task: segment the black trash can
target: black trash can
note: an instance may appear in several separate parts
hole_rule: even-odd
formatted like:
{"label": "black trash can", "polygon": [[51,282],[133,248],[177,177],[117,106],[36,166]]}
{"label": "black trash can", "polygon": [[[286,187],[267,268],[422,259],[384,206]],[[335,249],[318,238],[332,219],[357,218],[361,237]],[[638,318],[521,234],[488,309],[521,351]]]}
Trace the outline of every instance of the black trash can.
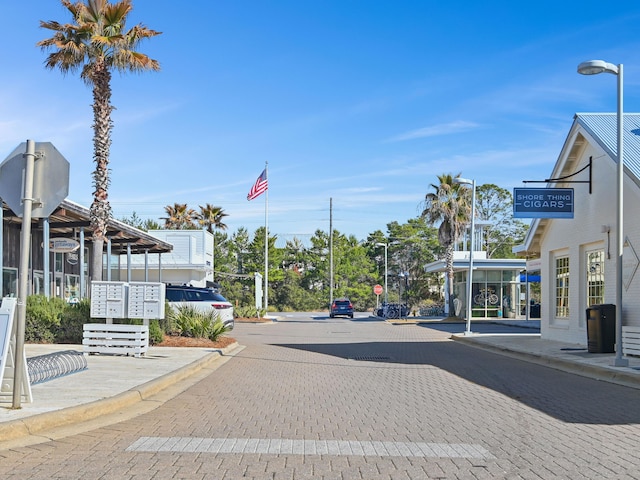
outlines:
{"label": "black trash can", "polygon": [[587,321],[588,353],[614,353],[616,340],[616,306],[613,304],[596,304],[586,309]]}

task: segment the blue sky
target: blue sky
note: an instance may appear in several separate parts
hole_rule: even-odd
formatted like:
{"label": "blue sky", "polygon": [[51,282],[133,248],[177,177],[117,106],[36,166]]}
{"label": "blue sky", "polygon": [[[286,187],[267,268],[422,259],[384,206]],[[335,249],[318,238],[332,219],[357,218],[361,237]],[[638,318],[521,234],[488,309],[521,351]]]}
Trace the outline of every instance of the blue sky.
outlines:
{"label": "blue sky", "polygon": [[[116,219],[132,215],[159,220],[167,204],[185,203],[194,208],[209,203],[223,207],[230,233],[243,226],[251,232],[264,224],[264,196],[248,203],[245,196],[265,166],[269,166],[269,229],[283,241],[296,236],[305,242],[318,229],[329,231],[329,199],[333,200],[333,228],[361,239],[395,221],[402,223],[419,215],[421,202],[439,173],[450,173],[507,188],[523,187],[522,181],[547,179],[559,154],[576,112],[613,112],[616,107],[616,80],[613,75],[581,76],[575,72],[579,62],[599,58],[625,67],[625,112],[640,112],[640,3],[629,1],[457,1],[255,0],[171,2],[167,0],[135,0],[129,26],[139,22],[164,33],[142,44],[140,50],[161,62],[161,73],[114,75],[110,200]],[[34,0],[27,2],[7,2],[2,6],[5,46],[0,52],[0,161],[25,139],[52,142],[71,164],[69,199],[87,206],[91,204],[92,140],[91,90],[76,75],[44,70],[45,54],[34,45],[50,33],[39,28],[39,20],[70,21],[59,0]]]}

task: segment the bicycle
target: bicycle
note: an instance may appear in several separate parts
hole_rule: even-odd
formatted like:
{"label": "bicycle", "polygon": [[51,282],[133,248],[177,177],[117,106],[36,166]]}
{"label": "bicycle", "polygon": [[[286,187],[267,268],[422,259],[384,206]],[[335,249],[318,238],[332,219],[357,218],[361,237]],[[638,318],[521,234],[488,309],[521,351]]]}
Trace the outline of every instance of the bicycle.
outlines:
{"label": "bicycle", "polygon": [[389,318],[393,319],[400,318],[400,310],[397,306],[396,304],[388,304],[383,307],[383,314],[384,318]]}
{"label": "bicycle", "polygon": [[426,307],[421,307],[419,310],[419,316],[432,317],[444,316],[444,305],[433,305]]}
{"label": "bicycle", "polygon": [[494,305],[498,304],[499,300],[498,296],[495,292],[495,290],[485,289],[481,289],[480,293],[476,294],[473,298],[475,304],[480,305],[487,304]]}

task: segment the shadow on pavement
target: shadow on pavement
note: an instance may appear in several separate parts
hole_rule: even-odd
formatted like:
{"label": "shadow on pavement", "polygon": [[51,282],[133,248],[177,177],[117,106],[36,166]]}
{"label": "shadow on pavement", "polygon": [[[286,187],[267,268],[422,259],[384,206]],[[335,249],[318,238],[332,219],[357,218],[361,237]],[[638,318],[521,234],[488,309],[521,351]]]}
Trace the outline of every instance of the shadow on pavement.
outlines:
{"label": "shadow on pavement", "polygon": [[354,361],[353,365],[371,368],[395,368],[399,365],[429,365],[443,370],[523,403],[530,407],[565,422],[576,423],[614,425],[640,423],[640,404],[637,390],[619,385],[605,384],[596,380],[500,355],[448,341],[428,342],[384,342],[305,344],[272,344],[280,347],[308,351]]}

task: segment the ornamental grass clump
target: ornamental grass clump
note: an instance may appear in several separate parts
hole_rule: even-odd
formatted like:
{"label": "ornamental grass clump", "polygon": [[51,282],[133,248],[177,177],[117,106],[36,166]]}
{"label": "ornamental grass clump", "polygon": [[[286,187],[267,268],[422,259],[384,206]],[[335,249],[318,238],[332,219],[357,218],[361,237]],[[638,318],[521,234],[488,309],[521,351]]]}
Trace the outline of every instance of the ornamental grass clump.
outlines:
{"label": "ornamental grass clump", "polygon": [[181,336],[195,338],[207,338],[214,341],[228,332],[229,328],[221,321],[215,311],[207,312],[199,310],[192,306],[179,306],[169,309],[167,316],[171,323],[175,332]]}

